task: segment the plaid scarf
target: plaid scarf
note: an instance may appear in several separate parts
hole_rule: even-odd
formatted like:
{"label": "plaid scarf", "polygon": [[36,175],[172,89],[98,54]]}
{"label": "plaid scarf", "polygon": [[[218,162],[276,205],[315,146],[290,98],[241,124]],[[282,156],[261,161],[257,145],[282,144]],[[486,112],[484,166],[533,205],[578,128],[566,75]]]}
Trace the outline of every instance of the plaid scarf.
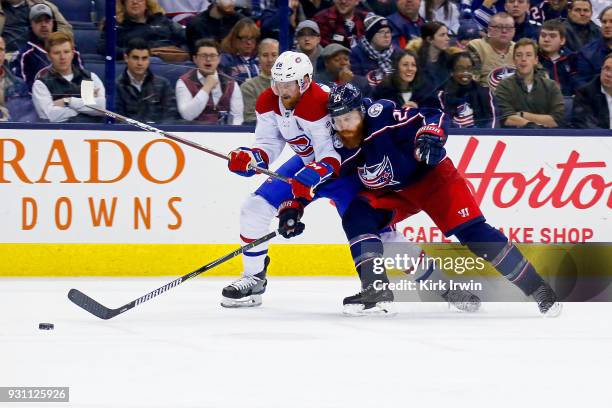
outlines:
{"label": "plaid scarf", "polygon": [[365,37],[362,37],[360,40],[362,46],[370,58],[378,63],[379,69],[385,74],[390,74],[392,71],[392,64],[391,59],[393,52],[393,47],[391,46],[383,51],[381,52],[374,49],[371,44],[367,41]]}

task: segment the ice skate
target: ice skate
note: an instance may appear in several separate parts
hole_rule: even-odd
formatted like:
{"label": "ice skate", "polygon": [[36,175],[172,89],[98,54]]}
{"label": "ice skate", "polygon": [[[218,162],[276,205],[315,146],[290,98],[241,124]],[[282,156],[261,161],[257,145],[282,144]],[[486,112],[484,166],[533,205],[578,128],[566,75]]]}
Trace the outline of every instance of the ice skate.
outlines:
{"label": "ice skate", "polygon": [[481,303],[480,298],[476,295],[468,291],[464,290],[448,290],[440,296],[448,302],[449,308],[454,309],[458,311],[472,313],[478,311],[480,308]]}
{"label": "ice skate", "polygon": [[257,274],[252,276],[244,276],[222,289],[222,295],[221,306],[228,308],[255,307],[262,304],[262,295],[265,291],[267,284],[266,274],[270,259],[266,256],[264,270]]}
{"label": "ice skate", "polygon": [[557,297],[555,293],[549,284],[543,281],[542,283],[531,295],[537,303],[538,307],[540,311],[544,317],[555,317],[559,316],[562,310],[562,303],[558,302]]}
{"label": "ice skate", "polygon": [[388,289],[377,290],[374,288],[374,284],[370,284],[364,289],[355,295],[344,298],[343,303],[343,314],[350,316],[361,316],[374,315],[391,316],[396,314],[393,305],[394,296],[392,291]]}

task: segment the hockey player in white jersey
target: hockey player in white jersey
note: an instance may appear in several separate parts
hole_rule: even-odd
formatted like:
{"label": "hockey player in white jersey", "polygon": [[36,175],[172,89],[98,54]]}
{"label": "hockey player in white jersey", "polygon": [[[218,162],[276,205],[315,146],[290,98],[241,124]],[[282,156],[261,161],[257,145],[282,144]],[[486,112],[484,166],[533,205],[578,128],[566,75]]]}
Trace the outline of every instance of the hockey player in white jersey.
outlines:
{"label": "hockey player in white jersey", "polygon": [[[293,196],[312,200],[312,190],[340,170],[340,157],[334,148],[331,136],[331,121],[326,109],[328,93],[312,81],[313,68],[309,58],[305,54],[289,51],[280,54],[272,67],[272,85],[258,97],[256,104],[256,115],[255,142],[252,148],[241,147],[229,153],[229,170],[247,177],[254,175],[254,171],[248,168],[249,162],[265,168],[276,160],[287,143],[295,152],[293,171],[282,174],[292,178],[292,183],[282,187],[290,188]],[[222,305],[227,307],[256,306],[261,304],[261,294],[265,292],[268,242],[243,253],[244,276],[223,289]],[[242,205],[240,219],[240,237],[243,243],[248,243],[268,233],[271,222],[277,214],[278,208],[287,197],[285,191],[276,198],[276,193],[264,194],[259,190],[249,196]]]}
{"label": "hockey player in white jersey", "polygon": [[[302,232],[303,225],[300,221],[292,228],[283,228],[283,220],[295,219],[296,212],[301,214],[306,203],[314,198],[325,197],[333,200],[341,215],[361,187],[359,181],[351,177],[334,178],[351,166],[351,160],[357,154],[343,147],[333,131],[327,109],[328,92],[312,81],[312,66],[308,57],[301,53],[288,51],[279,56],[272,69],[272,86],[260,95],[256,104],[257,121],[254,146],[250,148],[241,147],[231,152],[228,166],[231,171],[246,177],[256,174],[248,168],[249,163],[265,168],[276,159],[287,143],[296,154],[277,170],[279,174],[291,178],[291,185],[277,179],[269,179],[243,202],[240,217],[240,238],[243,244],[251,242],[269,232],[271,223],[278,214],[284,237],[289,238]],[[243,276],[223,289],[221,305],[225,307],[250,307],[259,305],[267,284],[266,273],[270,259],[267,255],[268,242],[245,252],[243,256]],[[451,293],[441,294],[443,298],[460,310],[473,311],[478,309],[480,302],[476,296],[466,291],[455,291]],[[389,229],[381,232],[382,242],[406,242],[405,237]],[[424,279],[440,272],[432,267],[428,269],[422,268],[413,272],[417,278]],[[408,244],[410,254],[414,259],[422,256],[422,250],[416,244]]]}

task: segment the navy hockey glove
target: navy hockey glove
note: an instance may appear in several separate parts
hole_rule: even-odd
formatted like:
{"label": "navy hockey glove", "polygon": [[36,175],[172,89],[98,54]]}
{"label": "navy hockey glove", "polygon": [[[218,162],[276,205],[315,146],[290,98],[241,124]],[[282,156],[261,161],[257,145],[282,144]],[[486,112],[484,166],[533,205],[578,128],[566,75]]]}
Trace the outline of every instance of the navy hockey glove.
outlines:
{"label": "navy hockey glove", "polygon": [[328,179],[334,174],[334,170],[333,166],[325,162],[321,161],[319,162],[310,162],[297,172],[291,182],[292,192],[295,198],[303,198],[311,201],[314,197],[314,189],[319,185]]}
{"label": "navy hockey glove", "polygon": [[443,145],[446,143],[447,137],[443,129],[436,125],[425,125],[418,130],[415,137],[415,147],[414,156],[417,161],[424,162],[428,165],[434,165],[439,163],[446,155],[446,151]]}
{"label": "navy hockey glove", "polygon": [[297,200],[287,200],[280,205],[278,213],[279,223],[279,230],[281,235],[286,238],[294,237],[299,235],[305,230],[305,224],[300,221],[304,211],[304,206]]}
{"label": "navy hockey glove", "polygon": [[249,163],[262,168],[268,168],[266,153],[260,149],[252,149],[244,147],[239,147],[239,148],[230,152],[228,166],[229,170],[244,177],[250,177],[257,173],[249,167]]}

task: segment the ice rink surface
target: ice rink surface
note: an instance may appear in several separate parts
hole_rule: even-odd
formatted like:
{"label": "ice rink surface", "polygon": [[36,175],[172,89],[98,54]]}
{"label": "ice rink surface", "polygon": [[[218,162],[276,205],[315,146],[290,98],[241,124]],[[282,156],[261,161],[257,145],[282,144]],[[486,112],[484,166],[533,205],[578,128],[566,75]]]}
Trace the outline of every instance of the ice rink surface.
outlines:
{"label": "ice rink surface", "polygon": [[[559,319],[541,319],[534,303],[486,303],[480,312],[470,315],[451,311],[442,303],[407,303],[398,305],[399,314],[391,318],[352,318],[341,316],[341,299],[358,291],[356,278],[271,278],[262,308],[225,310],[219,306],[220,290],[230,279],[197,278],[106,322],[74,306],[65,295],[74,286],[109,307],[118,307],[173,279],[0,279],[0,386],[70,386],[70,402],[48,405],[90,408],[135,407],[157,408],[290,407],[322,408],[327,407],[608,407],[612,398],[609,372],[612,361],[612,303],[569,303]],[[38,330],[38,322],[55,323],[54,331]],[[0,404],[0,406],[41,407],[47,404]]]}

